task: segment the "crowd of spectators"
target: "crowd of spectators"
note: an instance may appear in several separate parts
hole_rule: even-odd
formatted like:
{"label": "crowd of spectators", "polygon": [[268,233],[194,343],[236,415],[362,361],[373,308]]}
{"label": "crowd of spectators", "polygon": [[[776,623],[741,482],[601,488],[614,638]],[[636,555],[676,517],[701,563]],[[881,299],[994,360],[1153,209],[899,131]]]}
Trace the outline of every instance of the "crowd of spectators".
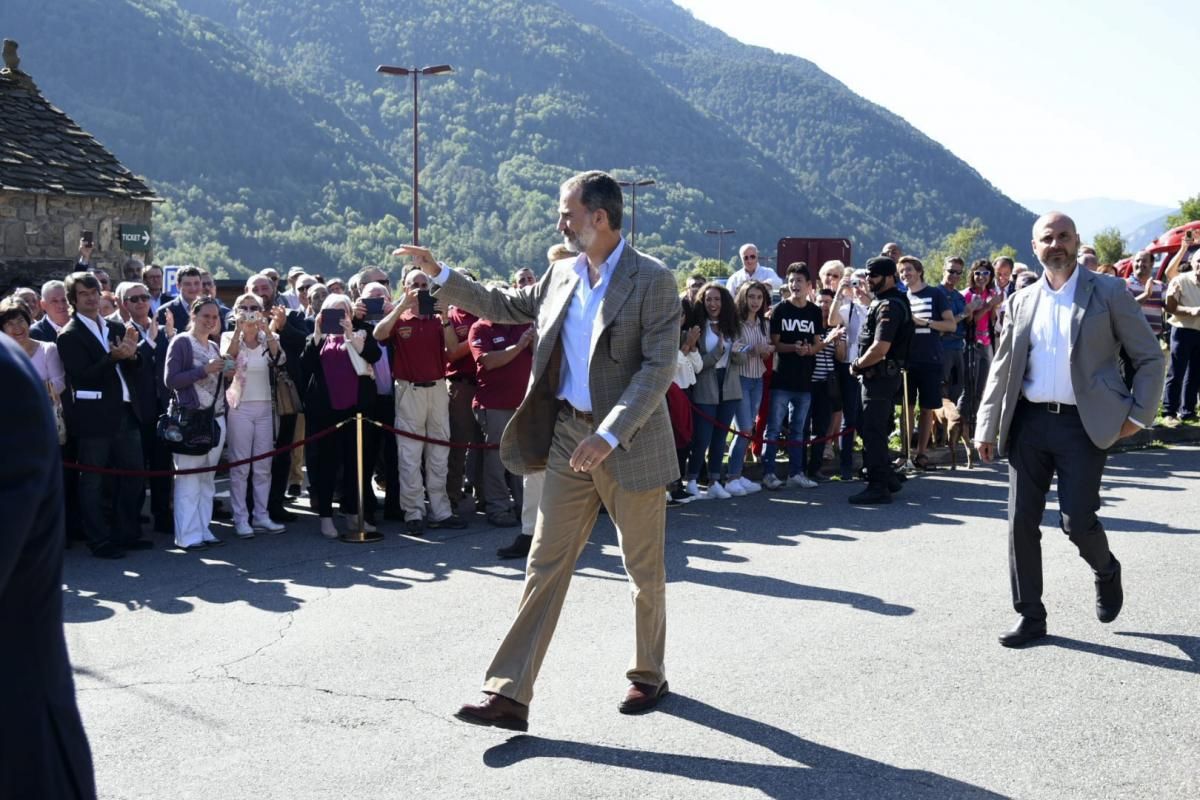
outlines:
{"label": "crowd of spectators", "polygon": [[[848,366],[858,355],[859,336],[872,299],[867,289],[867,272],[831,259],[815,271],[802,261],[785,266],[783,278],[762,265],[757,246],[747,243],[738,250],[742,265],[722,286],[699,273],[689,276],[682,296],[681,366],[672,391],[689,400],[670,403],[677,436],[687,431],[688,443],[680,446],[682,482],[671,491],[673,503],[725,498],[786,486],[810,489],[829,479],[855,479],[855,443],[861,405],[860,385]],[[925,264],[891,241],[880,252],[897,264],[901,288],[908,301],[915,329],[905,357],[905,389],[911,416],[898,422],[901,437],[911,437],[905,457],[919,470],[935,468],[929,458],[935,412],[947,408],[971,430],[1003,320],[1005,299],[1038,280],[1038,273],[1006,256],[967,262],[956,255],[944,260],[939,282],[927,284]],[[1188,265],[1184,255],[1193,247],[1190,235],[1164,270],[1165,282],[1153,279],[1155,261],[1149,253],[1138,253],[1126,286],[1144,310],[1149,327],[1170,344],[1170,368],[1164,398],[1164,424],[1171,427],[1195,415],[1200,383],[1200,313],[1199,250]],[[1080,250],[1079,266],[1112,274],[1086,246]],[[762,482],[747,479],[745,463],[761,453]],[[788,453],[786,470],[777,463],[781,449]]]}
{"label": "crowd of spectators", "polygon": [[[497,324],[436,303],[424,274],[410,269],[394,289],[387,269],[369,266],[347,280],[310,274],[300,267],[251,275],[231,308],[220,301],[212,274],[195,266],[177,269],[174,295],[164,291],[163,267],[130,259],[120,268],[120,283],[93,263],[83,241],[75,271],[38,288],[18,287],[0,302],[0,327],[30,356],[58,420],[64,460],[111,472],[65,470],[68,535],[107,559],[152,546],[143,523],[190,551],[221,545],[212,519],[227,518],[236,537],[283,533],[305,493],[326,538],[340,536],[334,505],[347,525],[373,533],[383,521],[395,521],[406,534],[464,526],[478,511],[495,527],[521,529],[501,557],[521,557],[527,552],[540,493],[539,475],[517,477],[506,471],[495,446],[524,395],[536,342],[532,327]],[[683,479],[670,489],[671,503],[734,497],[787,486],[809,490],[830,479],[853,480],[861,400],[859,382],[850,369],[870,302],[866,271],[831,260],[816,269],[798,261],[777,272],[763,265],[755,244],[740,247],[741,268],[725,281],[690,275],[681,296],[678,374],[668,396]],[[905,365],[912,418],[899,421],[902,436],[911,436],[914,466],[928,469],[933,413],[947,405],[969,425],[974,419],[1008,296],[1038,279],[1037,273],[1010,259],[945,259],[938,282],[926,282],[926,265],[891,242],[882,251],[896,262],[915,326]],[[1195,417],[1200,379],[1200,259],[1189,234],[1156,280],[1153,256],[1138,252],[1126,285],[1168,347],[1170,368],[1163,400],[1165,426]],[[157,432],[161,415],[212,408],[220,432],[209,453],[175,454]],[[216,466],[224,456],[231,466],[229,511],[216,501],[213,472],[144,478],[123,473]],[[512,275],[510,291],[531,291],[539,275],[526,267]],[[355,425],[342,424],[358,413],[374,423],[364,426],[361,465]],[[1109,271],[1084,247],[1079,264],[1103,272]],[[291,445],[335,425],[338,431],[298,448]],[[762,482],[749,479],[747,463],[761,462]],[[551,262],[570,255],[557,246],[547,254]],[[359,495],[358,470],[368,478]],[[149,488],[149,516],[141,515]]]}

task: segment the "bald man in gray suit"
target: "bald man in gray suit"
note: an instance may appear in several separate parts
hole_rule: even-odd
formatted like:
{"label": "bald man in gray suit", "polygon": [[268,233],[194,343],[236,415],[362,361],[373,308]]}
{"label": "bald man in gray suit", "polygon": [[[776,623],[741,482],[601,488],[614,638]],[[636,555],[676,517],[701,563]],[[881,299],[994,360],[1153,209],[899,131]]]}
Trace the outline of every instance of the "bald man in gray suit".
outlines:
{"label": "bald man in gray suit", "polygon": [[[983,461],[990,461],[998,454],[1008,456],[1010,489],[1008,505],[1011,585],[1014,607],[1020,617],[1016,627],[999,637],[1001,645],[1018,648],[1046,635],[1046,610],[1042,602],[1042,570],[1039,526],[1051,480],[1057,474],[1061,526],[1095,574],[1096,615],[1104,624],[1115,620],[1124,602],[1120,564],[1110,551],[1104,528],[1097,516],[1101,480],[1108,449],[1117,441],[1153,424],[1164,379],[1164,358],[1144,316],[1121,280],[1076,267],[1080,239],[1071,218],[1054,211],[1039,218],[1034,226],[1032,246],[1045,271],[1037,282],[1013,294],[1005,304],[1005,324],[985,388],[978,419],[975,442]],[[1133,364],[1132,387],[1127,389],[1119,371],[1117,355],[1122,346]]]}

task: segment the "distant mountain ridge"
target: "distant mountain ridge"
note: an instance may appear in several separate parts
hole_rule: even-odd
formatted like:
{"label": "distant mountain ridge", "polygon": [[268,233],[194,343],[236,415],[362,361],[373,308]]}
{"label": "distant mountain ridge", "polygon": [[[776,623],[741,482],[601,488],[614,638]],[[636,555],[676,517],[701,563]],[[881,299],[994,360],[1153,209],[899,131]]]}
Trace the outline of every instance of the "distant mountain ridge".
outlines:
{"label": "distant mountain ridge", "polygon": [[[894,238],[918,254],[976,216],[987,225],[989,243],[1022,245],[1033,216],[940,146],[882,108],[869,103],[807,61],[740,44],[666,0],[408,0],[401,9],[386,0],[35,0],[7,0],[4,35],[20,40],[26,66],[44,92],[168,199],[155,218],[160,254],[240,273],[268,264],[346,273],[366,263],[383,261],[394,244],[411,238],[411,83],[374,74],[377,63],[452,63],[454,75],[424,80],[421,89],[421,238],[452,262],[495,274],[540,263],[553,235],[557,183],[576,169],[596,167],[618,171],[618,177],[653,177],[658,185],[638,194],[638,245],[676,265],[716,250],[704,229],[722,224],[769,249],[782,235],[849,236],[861,255]],[[138,46],[96,53],[63,43],[87,41],[96,14]]]}
{"label": "distant mountain ridge", "polygon": [[1038,213],[1053,210],[1063,211],[1074,219],[1081,236],[1087,242],[1100,230],[1109,227],[1119,228],[1132,250],[1142,246],[1166,229],[1157,230],[1146,238],[1146,232],[1156,226],[1160,219],[1164,225],[1166,216],[1177,211],[1177,207],[1161,206],[1126,199],[1110,198],[1084,198],[1065,201],[1039,198],[1025,200],[1024,205]]}

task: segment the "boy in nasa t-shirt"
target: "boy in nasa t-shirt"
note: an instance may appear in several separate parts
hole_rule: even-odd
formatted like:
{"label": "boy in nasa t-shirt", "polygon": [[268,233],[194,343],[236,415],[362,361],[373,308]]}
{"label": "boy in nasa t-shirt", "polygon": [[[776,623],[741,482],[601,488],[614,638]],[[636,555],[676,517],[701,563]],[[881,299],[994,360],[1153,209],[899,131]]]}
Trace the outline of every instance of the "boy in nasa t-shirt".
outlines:
{"label": "boy in nasa t-shirt", "polygon": [[[787,282],[790,293],[789,299],[776,305],[771,313],[770,334],[776,349],[776,365],[771,381],[771,398],[764,450],[764,486],[769,489],[778,488],[782,482],[773,474],[777,448],[776,442],[791,407],[791,440],[800,439],[811,403],[812,377],[816,362],[815,352],[820,346],[819,338],[825,333],[820,306],[808,300],[811,285],[807,268],[800,264],[793,264],[787,270]],[[804,446],[789,446],[789,472],[794,482],[806,488],[817,485],[804,477]]]}

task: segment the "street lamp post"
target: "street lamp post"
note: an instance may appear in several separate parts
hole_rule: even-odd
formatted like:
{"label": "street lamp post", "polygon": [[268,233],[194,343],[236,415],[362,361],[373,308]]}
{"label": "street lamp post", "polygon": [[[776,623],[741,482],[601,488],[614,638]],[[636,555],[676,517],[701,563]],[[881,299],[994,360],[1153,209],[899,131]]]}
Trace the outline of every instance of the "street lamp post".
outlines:
{"label": "street lamp post", "polygon": [[705,234],[717,236],[718,240],[718,260],[723,262],[723,240],[725,236],[734,234],[737,230],[731,229],[718,228],[716,229],[706,229]]}
{"label": "street lamp post", "polygon": [[636,197],[637,188],[656,185],[656,181],[652,179],[642,178],[629,181],[620,180],[616,182],[623,187],[630,188],[631,192],[631,226],[630,243],[632,247],[635,244],[636,234]]}
{"label": "street lamp post", "polygon": [[411,76],[413,89],[413,244],[419,244],[419,206],[418,191],[419,187],[418,130],[419,111],[418,102],[418,93],[419,75],[433,75],[452,72],[452,67],[448,65],[442,65],[423,67],[404,67],[389,65],[381,65],[376,68],[378,73],[397,76]]}

